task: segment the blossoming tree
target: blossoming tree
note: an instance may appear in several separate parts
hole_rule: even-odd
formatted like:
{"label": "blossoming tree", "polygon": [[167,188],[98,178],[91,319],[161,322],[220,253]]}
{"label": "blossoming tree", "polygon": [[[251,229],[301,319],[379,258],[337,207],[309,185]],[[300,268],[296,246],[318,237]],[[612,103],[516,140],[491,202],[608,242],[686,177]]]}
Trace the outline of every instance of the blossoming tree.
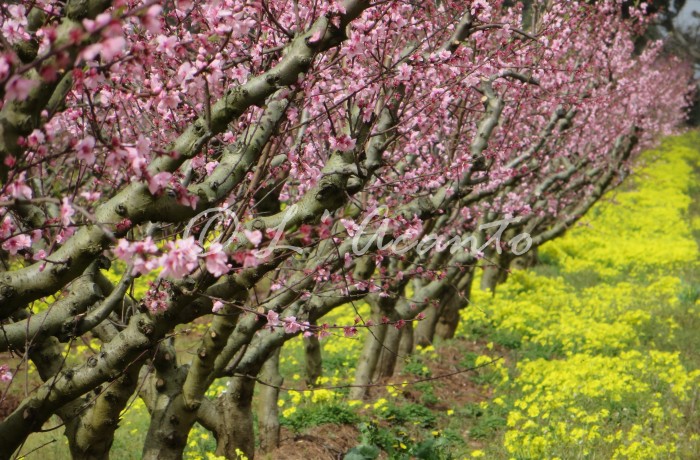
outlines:
{"label": "blossoming tree", "polygon": [[[251,401],[258,374],[276,382],[279,347],[299,335],[309,344],[309,382],[320,372],[317,342],[335,331],[322,318],[334,308],[364,298],[373,315],[339,327],[340,335],[353,336],[361,326],[372,330],[357,371],[353,397],[363,397],[365,384],[393,372],[397,355],[411,351],[414,337],[423,342],[452,335],[467,300],[475,268],[482,267],[490,289],[515,255],[560,235],[624,177],[637,150],[683,120],[689,68],[662,55],[660,43],[635,51],[635,39],[646,26],[644,10],[628,9],[623,19],[618,1],[538,3],[528,9],[480,0],[421,2],[350,0],[189,1],[69,0],[63,4],[40,0],[1,7],[0,214],[0,350],[21,364],[0,367],[8,390],[17,374],[34,365],[43,381],[0,425],[0,458],[7,458],[54,414],[60,417],[75,458],[107,458],[122,410],[133,396],[143,398],[152,418],[143,451],[144,458],[179,458],[195,421],[213,432],[221,455],[235,459],[237,448],[252,456],[254,447]],[[208,323],[193,360],[185,363],[172,346],[175,327],[202,318]],[[273,415],[263,418],[263,447],[276,444],[276,391],[259,403]],[[81,337],[99,339],[102,350],[90,357],[77,356],[63,345]],[[213,400],[205,393],[216,378],[230,378],[230,391]],[[140,278],[152,280],[145,293],[135,294]]]}

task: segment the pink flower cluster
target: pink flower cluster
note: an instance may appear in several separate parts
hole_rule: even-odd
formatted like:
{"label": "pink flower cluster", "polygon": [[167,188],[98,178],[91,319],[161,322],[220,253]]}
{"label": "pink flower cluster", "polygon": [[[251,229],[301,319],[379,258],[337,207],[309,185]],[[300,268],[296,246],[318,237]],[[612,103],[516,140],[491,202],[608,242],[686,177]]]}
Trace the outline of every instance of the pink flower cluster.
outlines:
{"label": "pink flower cluster", "polygon": [[5,364],[1,365],[0,366],[0,381],[4,382],[11,381],[13,377],[13,373],[9,370],[9,366]]}
{"label": "pink flower cluster", "polygon": [[266,319],[266,323],[264,327],[272,331],[278,327],[283,327],[285,332],[289,334],[295,334],[300,331],[304,333],[304,336],[309,336],[314,334],[309,330],[310,326],[309,321],[303,321],[299,322],[295,316],[288,316],[280,320],[278,313],[270,309],[264,317]]}
{"label": "pink flower cluster", "polygon": [[149,236],[141,241],[131,242],[120,238],[114,250],[115,256],[133,265],[133,272],[139,274],[145,274],[158,268],[163,268],[159,277],[177,279],[185,277],[198,267],[200,258],[204,260],[207,271],[217,278],[231,271],[231,265],[227,263],[228,257],[221,243],[213,243],[205,254],[192,237],[166,242],[162,250],[158,248]]}

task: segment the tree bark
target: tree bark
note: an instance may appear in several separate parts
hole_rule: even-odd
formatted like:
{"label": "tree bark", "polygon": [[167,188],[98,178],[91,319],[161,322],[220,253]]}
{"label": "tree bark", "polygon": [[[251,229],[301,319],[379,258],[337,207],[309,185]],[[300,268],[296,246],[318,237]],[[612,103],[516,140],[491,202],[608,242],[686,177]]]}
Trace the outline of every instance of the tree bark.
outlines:
{"label": "tree bark", "polygon": [[229,391],[221,396],[218,402],[222,416],[220,424],[221,428],[217,430],[218,435],[216,455],[224,456],[228,459],[237,459],[236,449],[242,451],[249,459],[253,460],[255,452],[255,442],[253,422],[252,401],[256,381],[247,377],[237,376],[230,379]]}
{"label": "tree bark", "polygon": [[509,272],[510,264],[516,256],[508,251],[504,251],[499,254],[491,247],[484,260],[483,272],[480,289],[490,291],[495,294],[496,288],[499,284],[503,284],[507,279]]}
{"label": "tree bark", "polygon": [[136,389],[138,381],[138,374],[141,367],[141,363],[135,363],[123,375],[109,385],[105,385],[105,389],[86,411],[75,418],[75,422],[67,424],[66,434],[69,440],[71,454],[74,459],[97,460],[109,460],[109,453],[113,443],[115,430],[118,426],[121,412]]}
{"label": "tree bark", "polygon": [[414,331],[414,341],[417,346],[425,347],[433,343],[435,334],[436,326],[441,313],[442,301],[439,307],[429,307],[424,310],[425,318],[419,322]]}
{"label": "tree bark", "polygon": [[457,285],[457,289],[451,289],[448,295],[441,300],[441,305],[440,310],[442,310],[435,327],[435,335],[442,340],[446,340],[454,338],[460,319],[460,310],[468,305],[473,281],[473,269],[471,269],[461,278]]}
{"label": "tree bark", "polygon": [[260,451],[263,453],[268,453],[279,447],[280,437],[279,408],[278,407],[279,387],[283,382],[283,378],[279,372],[279,360],[281,347],[275,350],[262,367],[262,379],[272,386],[262,386],[259,392],[258,423],[258,427],[260,443]]}
{"label": "tree bark", "polygon": [[370,327],[365,341],[363,350],[358,363],[355,374],[354,386],[349,393],[350,400],[361,400],[366,396],[367,392],[366,385],[370,384],[378,361],[383,341],[387,331],[387,325],[379,325]]}
{"label": "tree bark", "polygon": [[388,328],[387,324],[382,324],[383,310],[383,300],[374,296],[369,296],[366,298],[372,309],[372,314],[371,318],[374,325],[367,328],[368,333],[365,339],[363,350],[358,362],[355,374],[354,386],[350,391],[349,398],[355,400],[361,400],[367,395],[367,385],[371,383],[377,364],[382,347]]}
{"label": "tree bark", "polygon": [[399,345],[401,338],[401,331],[395,327],[391,326],[386,332],[374,376],[374,380],[379,381],[380,379],[393,376],[398,357]]}
{"label": "tree bark", "polygon": [[399,346],[399,355],[405,357],[412,355],[414,350],[414,326],[413,322],[409,322],[401,329],[401,336]]}
{"label": "tree bark", "polygon": [[305,354],[305,364],[306,382],[308,386],[315,386],[319,378],[322,374],[322,356],[320,343],[318,338],[315,334],[310,336],[303,338]]}
{"label": "tree bark", "polygon": [[156,372],[149,383],[152,388],[149,407],[151,414],[151,419],[143,450],[143,460],[180,459],[186,445],[188,431],[182,429],[184,420],[195,416],[185,409],[181,394],[182,388],[187,372],[187,366],[178,366],[176,353],[171,339],[161,342],[153,362]]}

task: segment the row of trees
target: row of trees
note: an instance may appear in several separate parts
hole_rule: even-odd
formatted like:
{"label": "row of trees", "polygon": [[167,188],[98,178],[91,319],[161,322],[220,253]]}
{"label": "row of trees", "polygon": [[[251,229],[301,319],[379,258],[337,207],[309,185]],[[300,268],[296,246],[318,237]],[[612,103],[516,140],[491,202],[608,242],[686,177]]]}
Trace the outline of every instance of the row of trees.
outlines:
{"label": "row of trees", "polygon": [[[18,374],[35,365],[42,381],[0,425],[0,458],[8,458],[53,415],[60,417],[74,458],[107,458],[122,411],[133,397],[143,398],[152,419],[143,450],[144,458],[181,458],[190,429],[197,421],[217,437],[218,453],[234,459],[236,448],[254,454],[252,400],[256,379],[269,383],[260,394],[262,448],[277,444],[278,352],[285,342],[303,336],[307,352],[307,381],[313,383],[322,371],[319,341],[354,335],[359,327],[370,328],[350,397],[363,398],[367,384],[393,374],[398,358],[410,353],[414,345],[454,336],[461,308],[466,308],[476,268],[483,269],[482,287],[493,289],[504,278],[515,256],[560,235],[628,174],[631,160],[643,145],[682,122],[692,74],[685,64],[663,55],[660,42],[635,51],[635,42],[650,20],[643,8],[627,5],[623,16],[618,2],[536,2],[528,7],[479,0],[422,2],[351,0],[173,1],[161,3],[126,0],[68,0],[63,4],[41,1],[1,6],[0,196],[0,352],[18,358],[19,366],[0,366],[6,396]],[[175,327],[204,318],[208,327],[191,362],[178,357],[172,342]],[[332,309],[361,300],[371,305],[371,316],[337,328],[323,321]],[[82,337],[99,339],[102,349],[85,359],[64,345]],[[229,391],[214,400],[205,391],[217,378],[229,378]],[[155,279],[145,296],[134,296],[132,288],[139,275]],[[104,273],[121,273],[116,285]]]}

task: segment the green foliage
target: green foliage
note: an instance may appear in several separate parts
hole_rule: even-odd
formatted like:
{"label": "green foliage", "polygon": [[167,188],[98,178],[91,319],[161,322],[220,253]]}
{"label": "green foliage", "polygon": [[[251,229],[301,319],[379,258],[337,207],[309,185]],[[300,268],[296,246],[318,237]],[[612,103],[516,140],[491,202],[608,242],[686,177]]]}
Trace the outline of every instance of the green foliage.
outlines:
{"label": "green foliage", "polygon": [[372,445],[365,444],[361,444],[348,451],[346,455],[344,456],[344,460],[372,460],[376,459],[379,455],[381,451],[379,447]]}
{"label": "green foliage", "polygon": [[431,376],[431,372],[429,368],[425,365],[421,357],[417,355],[412,355],[409,360],[404,367],[404,373],[412,374],[418,377],[428,378]]}
{"label": "green foliage", "polygon": [[424,405],[429,406],[436,405],[439,401],[438,397],[435,395],[434,386],[432,383],[429,382],[420,383],[415,386],[416,390],[421,391],[421,401]]}
{"label": "green foliage", "polygon": [[428,460],[449,460],[453,458],[448,449],[449,439],[437,436],[421,441],[416,441],[401,429],[395,429],[383,428],[375,423],[362,423],[360,427],[363,442],[349,451],[343,459],[348,460],[373,460],[378,457],[380,449],[385,451],[391,460],[423,459]]}
{"label": "green foliage", "polygon": [[386,410],[382,411],[381,416],[384,419],[393,423],[399,424],[410,423],[426,428],[433,427],[436,421],[436,417],[430,409],[422,405],[411,403],[399,405],[390,404],[386,408]]}
{"label": "green foliage", "polygon": [[340,425],[347,424],[354,424],[359,422],[360,418],[357,413],[344,403],[324,403],[320,404],[300,407],[290,415],[281,419],[281,424],[297,432],[307,428],[324,424],[336,424]]}

